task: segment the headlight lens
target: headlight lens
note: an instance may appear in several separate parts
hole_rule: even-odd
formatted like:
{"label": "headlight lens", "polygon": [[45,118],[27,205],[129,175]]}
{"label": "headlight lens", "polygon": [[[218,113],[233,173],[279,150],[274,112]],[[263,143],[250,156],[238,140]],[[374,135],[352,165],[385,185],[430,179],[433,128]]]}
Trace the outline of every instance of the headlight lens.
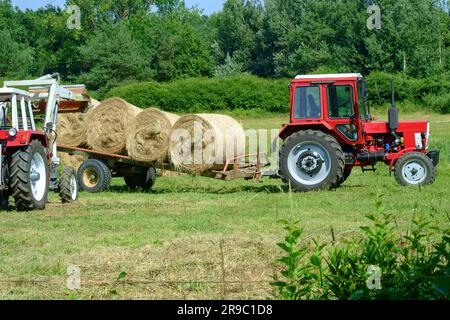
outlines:
{"label": "headlight lens", "polygon": [[15,137],[17,134],[17,130],[16,128],[12,128],[8,130],[10,131],[8,132],[10,137]]}

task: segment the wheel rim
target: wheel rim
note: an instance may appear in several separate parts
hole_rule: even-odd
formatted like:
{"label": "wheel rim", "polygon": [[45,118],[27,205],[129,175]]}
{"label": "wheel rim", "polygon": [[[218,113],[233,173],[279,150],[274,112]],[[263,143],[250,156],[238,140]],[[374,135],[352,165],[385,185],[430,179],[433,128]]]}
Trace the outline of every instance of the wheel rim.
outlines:
{"label": "wheel rim", "polygon": [[36,201],[40,201],[43,199],[46,192],[47,184],[46,173],[46,169],[43,157],[39,153],[35,153],[33,156],[31,161],[30,174],[31,189],[33,196]]}
{"label": "wheel rim", "polygon": [[74,202],[77,198],[78,190],[78,186],[76,177],[73,175],[72,174],[70,181],[70,186],[71,198]]}
{"label": "wheel rim", "polygon": [[82,178],[83,180],[84,185],[89,188],[93,188],[94,187],[98,184],[99,176],[96,170],[91,168],[87,168],[89,169],[84,170]]}
{"label": "wheel rim", "polygon": [[288,158],[288,168],[291,175],[296,181],[304,185],[317,185],[324,181],[328,176],[331,170],[331,158],[329,153],[321,144],[314,142],[302,142],[292,149]]}
{"label": "wheel rim", "polygon": [[422,162],[417,160],[414,160],[407,163],[403,166],[402,173],[403,176],[408,183],[411,184],[415,185],[423,183],[426,179],[427,175],[428,172],[426,167]]}

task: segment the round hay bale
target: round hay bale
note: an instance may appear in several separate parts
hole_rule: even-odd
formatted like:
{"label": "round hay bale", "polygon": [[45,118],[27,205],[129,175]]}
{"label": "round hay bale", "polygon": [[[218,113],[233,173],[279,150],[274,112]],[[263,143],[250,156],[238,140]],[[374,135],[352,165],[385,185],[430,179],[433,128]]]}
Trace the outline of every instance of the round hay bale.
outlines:
{"label": "round hay bale", "polygon": [[66,153],[59,153],[58,157],[59,156],[61,160],[61,163],[62,167],[72,167],[78,170],[81,165],[84,161],[84,159],[82,156],[74,155],[70,155]]}
{"label": "round hay bale", "polygon": [[134,119],[141,110],[120,98],[109,98],[101,103],[99,106],[89,111],[86,123],[87,144],[94,150],[116,154],[125,154],[126,150],[126,143],[127,133],[132,125]]}
{"label": "round hay bale", "polygon": [[155,108],[149,108],[139,113],[134,120],[133,124],[128,133],[126,146],[128,155],[135,161],[149,163],[168,160],[169,150],[170,134],[173,126],[179,118],[177,115],[165,112]]}
{"label": "round hay bale", "polygon": [[58,117],[57,131],[58,137],[58,143],[70,146],[77,147],[86,145],[86,123],[85,125],[86,113],[68,113],[66,114],[59,114]]}
{"label": "round hay bale", "polygon": [[101,102],[95,99],[91,98],[90,99],[89,105],[88,107],[89,109],[98,107],[101,103]]}
{"label": "round hay bale", "polygon": [[211,170],[219,170],[223,169],[227,159],[243,155],[245,154],[245,144],[246,138],[244,130],[238,122],[229,116],[214,114],[199,114],[195,115],[189,115],[182,117],[177,121],[172,130],[170,145],[169,144],[171,162],[176,167],[198,174]]}

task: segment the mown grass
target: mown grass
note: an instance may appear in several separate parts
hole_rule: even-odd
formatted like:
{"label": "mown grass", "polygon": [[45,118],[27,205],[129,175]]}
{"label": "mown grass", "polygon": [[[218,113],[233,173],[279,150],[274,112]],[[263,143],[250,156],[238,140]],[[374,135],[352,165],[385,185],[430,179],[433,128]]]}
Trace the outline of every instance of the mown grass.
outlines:
{"label": "mown grass", "polygon": [[[64,206],[59,203],[56,195],[51,195],[51,202],[45,211],[28,213],[0,212],[0,299],[183,299],[271,298],[273,293],[269,283],[274,272],[273,261],[279,254],[276,244],[284,234],[279,219],[300,220],[305,228],[306,237],[317,237],[324,241],[331,241],[331,226],[339,239],[353,236],[364,221],[365,214],[372,212],[374,199],[379,192],[385,193],[384,206],[395,215],[397,223],[406,228],[414,213],[421,212],[431,215],[441,224],[447,224],[450,210],[450,173],[449,160],[450,116],[409,114],[404,119],[431,119],[433,131],[433,144],[443,151],[436,184],[425,188],[405,188],[398,186],[386,167],[380,166],[376,173],[361,173],[358,169],[342,187],[336,190],[301,194],[284,193],[280,181],[266,179],[260,183],[249,181],[220,181],[199,177],[161,177],[151,193],[131,193],[124,187],[122,179],[115,179],[109,192],[94,195],[82,193],[77,203]],[[250,116],[236,114],[246,128],[279,128],[288,118],[283,115]],[[82,290],[71,291],[66,288],[67,268],[70,264],[81,268]],[[126,272],[126,278],[117,280],[121,272]]]}

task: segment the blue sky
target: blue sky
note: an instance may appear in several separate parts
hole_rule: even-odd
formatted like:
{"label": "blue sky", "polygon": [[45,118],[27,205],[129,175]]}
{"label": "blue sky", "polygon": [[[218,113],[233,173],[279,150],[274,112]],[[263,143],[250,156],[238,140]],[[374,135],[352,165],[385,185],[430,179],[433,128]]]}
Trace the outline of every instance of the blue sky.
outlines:
{"label": "blue sky", "polygon": [[[221,10],[224,0],[185,0],[186,5],[189,7],[196,5],[204,9],[204,14],[209,14],[213,12]],[[23,9],[29,8],[34,9],[44,6],[47,4],[52,4],[54,5],[63,6],[66,0],[12,0],[13,4]]]}

